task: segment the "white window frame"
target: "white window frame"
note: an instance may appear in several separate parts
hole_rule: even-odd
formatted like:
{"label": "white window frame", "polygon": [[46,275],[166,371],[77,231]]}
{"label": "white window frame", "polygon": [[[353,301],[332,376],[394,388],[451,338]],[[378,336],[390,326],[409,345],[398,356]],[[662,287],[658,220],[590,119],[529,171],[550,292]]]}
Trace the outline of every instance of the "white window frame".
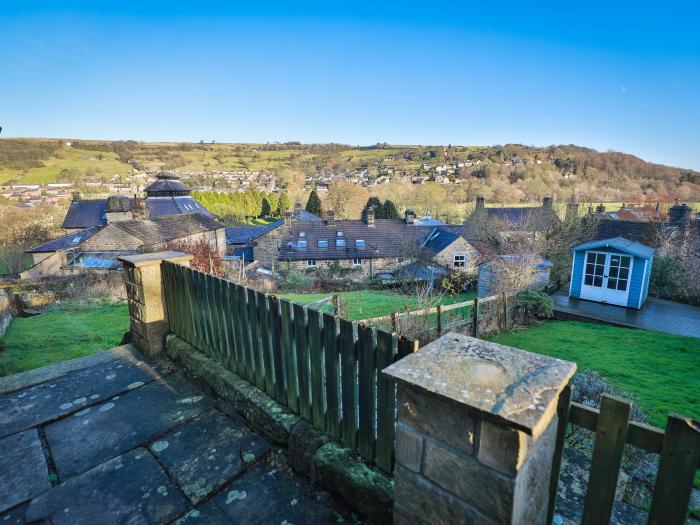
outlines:
{"label": "white window frame", "polygon": [[362,258],[353,258],[352,262],[352,266],[357,267],[362,266],[363,260]]}
{"label": "white window frame", "polygon": [[[453,257],[453,267],[456,268],[466,268],[467,262],[467,255],[465,254],[455,254]],[[458,261],[458,258],[461,258],[461,261]],[[457,264],[460,263],[462,264]]]}
{"label": "white window frame", "polygon": [[317,266],[317,261],[314,259],[311,259],[307,260],[307,267],[312,268],[316,268]]}

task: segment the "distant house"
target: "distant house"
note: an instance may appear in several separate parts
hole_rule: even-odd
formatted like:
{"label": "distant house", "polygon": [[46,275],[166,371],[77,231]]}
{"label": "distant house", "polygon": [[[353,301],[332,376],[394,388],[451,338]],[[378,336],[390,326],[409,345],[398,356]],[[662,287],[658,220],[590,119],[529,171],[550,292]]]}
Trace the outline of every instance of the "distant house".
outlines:
{"label": "distant house", "polygon": [[[290,268],[302,269],[334,266],[354,270],[351,275],[355,279],[371,277],[379,273],[391,272],[425,254],[435,266],[468,272],[476,268],[478,254],[464,225],[419,225],[415,223],[415,215],[411,212],[406,213],[404,219],[375,219],[373,211],[370,207],[364,220],[347,220],[335,221],[333,212],[329,212],[325,221],[302,222],[292,223],[280,229],[283,234],[279,240],[275,260],[262,262],[283,264]],[[256,248],[256,259],[261,259]]]}
{"label": "distant house", "polygon": [[487,221],[494,225],[502,236],[509,237],[521,234],[533,234],[544,231],[560,220],[553,208],[553,197],[545,196],[542,202],[542,206],[530,207],[487,207],[484,197],[477,197],[476,206],[469,219],[472,222]]}
{"label": "distant house", "polygon": [[131,198],[124,196],[113,196],[106,199],[81,199],[76,196],[70,205],[62,225],[63,230],[71,232],[87,228],[104,226],[112,222],[135,219],[141,208],[148,219],[166,215],[197,213],[209,218],[216,217],[191,196],[191,190],[186,186],[174,175],[162,171],[156,176],[156,180],[145,189],[146,199]]}
{"label": "distant house", "polygon": [[204,239],[223,255],[226,249],[226,238],[224,226],[215,220],[197,213],[175,215],[167,215],[150,219],[141,219],[117,221],[102,227],[94,227],[72,233],[33,248],[27,252],[32,255],[34,265],[19,275],[24,279],[73,274],[87,271],[119,269],[118,256],[163,249],[171,242],[192,242]]}
{"label": "distant house", "polygon": [[573,248],[573,262],[569,295],[572,297],[637,309],[641,308],[646,301],[655,250],[643,244],[621,237],[592,241]]}

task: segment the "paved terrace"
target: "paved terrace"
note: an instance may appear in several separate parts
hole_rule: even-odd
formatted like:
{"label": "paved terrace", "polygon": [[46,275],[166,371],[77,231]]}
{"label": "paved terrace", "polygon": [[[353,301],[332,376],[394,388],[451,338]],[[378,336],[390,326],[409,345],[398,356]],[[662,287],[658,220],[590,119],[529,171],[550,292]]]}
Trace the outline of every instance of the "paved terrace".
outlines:
{"label": "paved terrace", "polygon": [[322,489],[292,472],[283,453],[273,450],[270,444],[251,430],[224,403],[205,394],[167,364],[149,364],[129,345],[93,356],[0,379],[0,525],[36,522],[59,524],[170,523],[184,524],[273,523],[277,524],[340,523],[357,521],[344,505]]}
{"label": "paved terrace", "polygon": [[569,297],[565,291],[559,291],[552,296],[557,317],[569,319],[593,320],[615,325],[644,329],[685,336],[700,338],[700,308],[680,303],[649,297],[642,309],[638,310],[573,298]]}

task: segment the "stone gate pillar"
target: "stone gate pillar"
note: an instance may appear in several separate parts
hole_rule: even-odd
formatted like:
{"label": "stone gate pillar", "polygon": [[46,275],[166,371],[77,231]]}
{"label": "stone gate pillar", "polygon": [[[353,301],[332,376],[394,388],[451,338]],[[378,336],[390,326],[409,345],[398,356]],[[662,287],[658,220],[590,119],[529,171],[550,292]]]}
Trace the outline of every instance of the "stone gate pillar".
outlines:
{"label": "stone gate pillar", "polygon": [[575,363],[555,359],[453,333],[449,333],[384,370],[398,385],[398,416],[396,443],[394,524],[544,524],[546,520],[550,474],[556,438],[558,396],[575,371]]}
{"label": "stone gate pillar", "polygon": [[188,266],[193,256],[180,252],[166,251],[160,252],[118,257],[118,261],[122,262],[124,271],[123,275],[126,287],[130,318],[130,330],[132,343],[149,357],[154,357],[160,354],[163,349],[164,338],[169,330],[169,326],[161,275],[161,262],[169,261]]}

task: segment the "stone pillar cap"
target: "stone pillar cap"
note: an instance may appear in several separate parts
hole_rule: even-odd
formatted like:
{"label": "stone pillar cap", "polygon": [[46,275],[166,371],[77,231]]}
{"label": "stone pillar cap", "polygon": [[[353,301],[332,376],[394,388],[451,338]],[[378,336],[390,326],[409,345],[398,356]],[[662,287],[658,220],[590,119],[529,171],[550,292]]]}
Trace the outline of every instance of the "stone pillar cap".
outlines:
{"label": "stone pillar cap", "polygon": [[539,435],[547,426],[556,407],[559,394],[569,381],[576,369],[575,363],[533,353],[455,333],[449,333],[386,368],[383,373],[395,380],[419,391],[436,396],[469,408],[485,419],[510,426],[534,436]]}
{"label": "stone pillar cap", "polygon": [[163,251],[161,252],[147,253],[135,255],[128,255],[116,257],[118,261],[126,263],[136,267],[147,266],[157,264],[165,260],[176,262],[185,261],[190,261],[193,259],[193,255],[175,251]]}

